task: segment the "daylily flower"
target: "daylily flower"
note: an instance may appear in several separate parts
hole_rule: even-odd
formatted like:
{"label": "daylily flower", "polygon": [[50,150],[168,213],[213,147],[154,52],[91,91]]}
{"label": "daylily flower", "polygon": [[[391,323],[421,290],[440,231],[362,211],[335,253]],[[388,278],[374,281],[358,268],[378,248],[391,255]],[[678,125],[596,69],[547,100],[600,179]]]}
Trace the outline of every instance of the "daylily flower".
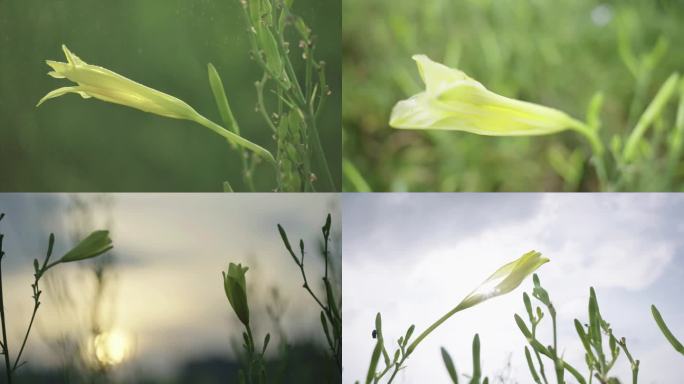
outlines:
{"label": "daylily flower", "polygon": [[523,280],[529,276],[542,265],[550,260],[541,256],[541,253],[534,251],[530,251],[514,261],[504,265],[495,272],[488,278],[477,288],[462,300],[456,308],[462,310],[471,307],[491,298],[511,292],[521,284]]}
{"label": "daylily flower", "polygon": [[83,260],[97,256],[113,248],[112,241],[107,230],[99,230],[93,232],[67,253],[58,261],[62,263]]}
{"label": "daylily flower", "polygon": [[508,263],[501,267],[461,301],[457,306],[443,316],[422,333],[409,347],[407,351],[408,353],[412,352],[415,348],[426,336],[454,314],[468,308],[481,303],[491,298],[511,292],[521,284],[524,280],[538,269],[542,265],[549,261],[549,259],[541,256],[541,253],[534,251],[530,251],[514,261]]}
{"label": "daylily flower", "polygon": [[38,106],[49,99],[61,96],[67,93],[76,93],[85,98],[94,97],[101,100],[122,105],[163,116],[172,118],[194,120],[198,114],[195,110],[183,101],[172,96],[143,85],[102,67],[88,64],[70,51],[66,46],[61,45],[66,57],[67,63],[48,60],[45,62],[54,70],[47,74],[55,78],[66,78],[79,84],[76,86],[64,87],[51,91],[38,102]]}
{"label": "daylily flower", "polygon": [[243,267],[239,264],[230,263],[227,273],[223,272],[224,287],[227,298],[234,311],[240,320],[245,326],[249,326],[249,311],[246,290],[246,282],[245,275],[249,267]]}
{"label": "daylily flower", "polygon": [[583,129],[583,124],[561,111],[543,106],[502,96],[488,90],[484,86],[461,71],[433,61],[425,55],[414,55],[420,74],[426,86],[425,90],[405,100],[399,101],[394,107],[388,124],[395,128],[458,130],[482,135],[501,136],[537,135],[553,133],[571,128]]}
{"label": "daylily flower", "polygon": [[48,60],[45,62],[54,70],[47,74],[55,78],[65,78],[74,82],[79,85],[59,88],[48,93],[36,105],[40,106],[44,101],[70,93],[75,93],[84,98],[89,98],[93,97],[108,102],[118,104],[166,117],[193,121],[206,127],[221,135],[231,142],[246,147],[275,164],[272,154],[265,149],[220,126],[201,115],[185,102],[175,97],[138,83],[105,68],[86,63],[70,51],[66,46],[62,45],[67,61],[66,63]]}

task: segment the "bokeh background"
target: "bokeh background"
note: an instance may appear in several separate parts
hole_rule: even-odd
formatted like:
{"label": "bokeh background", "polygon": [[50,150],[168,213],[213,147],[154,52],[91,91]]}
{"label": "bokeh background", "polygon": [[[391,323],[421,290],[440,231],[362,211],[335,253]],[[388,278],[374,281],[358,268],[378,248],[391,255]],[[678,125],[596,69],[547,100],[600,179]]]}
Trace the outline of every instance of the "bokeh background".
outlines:
{"label": "bokeh background", "polygon": [[[312,289],[320,295],[323,260],[318,251],[326,213],[332,213],[332,278],[340,290],[340,218],[337,200],[331,195],[209,194],[118,194],[114,195],[6,194],[0,197],[0,211],[7,214],[0,224],[0,231],[5,235],[2,277],[11,351],[15,356],[32,309],[31,290],[33,257],[44,257],[49,233],[54,232],[56,239],[54,254],[59,256],[93,229],[110,228],[114,250],[91,261],[60,265],[49,271],[41,281],[42,302],[23,357],[29,363],[18,371],[18,383],[218,383],[237,382],[243,327],[230,307],[225,295],[221,273],[232,262],[248,265],[247,281],[251,323],[260,346],[267,331],[272,334],[267,353],[269,383],[340,383],[340,373],[329,355],[316,304],[303,288],[300,272],[283,246],[275,224],[282,223],[292,242],[302,237],[308,249],[306,269]],[[95,342],[96,335],[108,335],[105,343]]]}
{"label": "bokeh background", "polygon": [[[626,337],[630,352],[640,360],[639,383],[679,383],[684,373],[682,358],[665,339],[651,316],[650,305],[656,304],[673,333],[681,340],[684,336],[684,309],[680,296],[684,285],[684,227],[680,219],[684,213],[684,196],[671,194],[394,194],[345,194],[343,201],[343,270],[344,384],[364,379],[375,342],[371,337],[376,313],[381,312],[385,340],[397,340],[412,323],[416,325],[415,336],[456,305],[499,267],[533,249],[551,259],[537,271],[558,312],[558,343],[564,358],[582,372],[587,373],[582,346],[573,324],[574,318],[586,323],[590,285],[595,288],[602,315],[618,337]],[[459,373],[472,374],[471,342],[475,332],[480,334],[483,372],[495,384],[533,383],[524,356],[525,339],[514,321],[514,312],[527,319],[521,293],[531,291],[533,285],[530,277],[514,291],[456,314],[427,337],[408,360],[395,383],[450,383],[440,352],[440,346],[449,350]],[[621,353],[614,370],[622,383],[632,382],[628,360]],[[550,319],[546,314],[537,332],[544,345],[551,344]],[[545,364],[547,375],[552,371],[547,360]]]}
{"label": "bokeh background", "polygon": [[[571,132],[541,137],[485,137],[456,131],[420,131],[394,130],[387,125],[394,103],[424,89],[411,55],[422,53],[450,66],[459,68],[497,93],[558,108],[582,120],[592,97],[598,90],[605,93],[602,134],[608,142],[614,133],[628,132],[658,88],[672,72],[684,69],[684,11],[684,4],[677,0],[636,1],[574,0],[443,0],[407,1],[383,0],[344,0],[343,5],[343,137],[345,172],[344,190],[407,191],[551,191],[596,189],[595,175],[587,160],[590,150],[583,138]],[[622,59],[629,48],[638,59],[650,60],[652,68],[637,81]],[[653,180],[654,167],[650,166],[639,189],[651,190],[663,188]],[[675,105],[667,109],[663,130],[671,129]]]}
{"label": "bokeh background", "polygon": [[[261,78],[262,71],[250,58],[246,27],[239,0],[157,0],[138,2],[96,2],[85,0],[11,0],[0,2],[0,165],[0,191],[108,191],[222,191],[222,180],[229,180],[236,190],[243,190],[239,156],[217,134],[192,122],[173,120],[94,100],[84,100],[73,94],[46,103],[35,109],[36,102],[48,92],[70,82],[47,77],[46,59],[65,61],[60,45],[65,44],[86,62],[105,67],[144,84],[178,97],[215,122],[221,121],[207,78],[207,63],[213,63],[221,76],[233,111],[245,137],[271,150],[275,147],[270,131],[255,110],[256,100],[255,81]],[[340,101],[341,97],[340,30],[340,0],[295,0],[293,10],[304,18],[317,36],[317,58],[327,62],[327,78],[333,92],[320,118],[319,127],[326,155],[335,179],[340,181]],[[263,164],[256,175],[257,187],[264,192],[272,189],[273,171]],[[295,58],[294,65],[301,65],[302,61]]]}

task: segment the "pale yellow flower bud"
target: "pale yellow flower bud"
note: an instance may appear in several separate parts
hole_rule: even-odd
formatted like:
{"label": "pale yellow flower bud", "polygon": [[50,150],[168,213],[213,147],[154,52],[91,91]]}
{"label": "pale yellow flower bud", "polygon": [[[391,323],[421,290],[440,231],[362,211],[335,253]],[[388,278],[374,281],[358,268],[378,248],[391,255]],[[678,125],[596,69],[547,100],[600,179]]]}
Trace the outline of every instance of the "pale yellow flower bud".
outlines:
{"label": "pale yellow flower bud", "polygon": [[47,74],[55,78],[65,78],[79,85],[59,88],[50,92],[39,101],[37,107],[49,99],[61,96],[67,93],[75,93],[84,98],[96,98],[103,101],[122,105],[166,117],[193,121],[202,125],[219,134],[231,142],[242,146],[253,151],[275,165],[274,157],[267,150],[220,126],[201,115],[187,103],[175,97],[146,86],[127,78],[105,68],[86,63],[70,51],[66,46],[62,45],[67,61],[66,63],[47,60],[46,63],[54,70]]}
{"label": "pale yellow flower bud", "polygon": [[463,72],[433,61],[425,55],[413,55],[426,87],[424,91],[394,105],[389,124],[395,128],[460,130],[482,135],[503,136],[537,135],[554,133],[570,128],[578,128],[583,124],[561,111],[543,106],[502,96],[488,90],[480,83],[468,76]]}

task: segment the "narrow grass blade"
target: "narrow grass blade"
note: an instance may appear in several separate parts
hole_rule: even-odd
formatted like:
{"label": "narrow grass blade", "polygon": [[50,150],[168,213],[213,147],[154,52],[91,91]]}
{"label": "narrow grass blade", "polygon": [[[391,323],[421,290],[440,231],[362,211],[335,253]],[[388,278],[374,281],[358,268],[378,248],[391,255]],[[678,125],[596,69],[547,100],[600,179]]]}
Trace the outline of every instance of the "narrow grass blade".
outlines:
{"label": "narrow grass blade", "polygon": [[479,384],[481,376],[480,352],[480,343],[479,334],[475,334],[472,345],[473,370],[471,382],[473,384]]}
{"label": "narrow grass blade", "polygon": [[663,334],[673,347],[676,351],[684,355],[684,347],[681,343],[672,333],[667,326],[657,308],[652,304],[651,310],[654,318],[658,326]]}
{"label": "narrow grass blade", "polygon": [[448,373],[451,379],[454,384],[458,384],[458,378],[456,370],[451,357],[447,351],[443,346],[441,349],[441,355]]}
{"label": "narrow grass blade", "polygon": [[629,162],[633,161],[637,153],[638,146],[648,128],[661,113],[675,92],[679,77],[678,73],[673,73],[665,82],[661,87],[653,100],[646,109],[638,121],[634,129],[628,139],[623,152],[623,157],[624,161]]}
{"label": "narrow grass blade", "polygon": [[233,114],[228,101],[221,78],[212,63],[208,63],[208,75],[211,89],[215,99],[221,117],[226,127],[235,134],[240,135],[240,128]]}
{"label": "narrow grass blade", "polygon": [[539,376],[536,371],[536,369],[532,360],[532,358],[528,347],[526,345],[525,350],[525,355],[528,366],[531,374],[536,384],[541,384],[541,381]]}
{"label": "narrow grass blade", "polygon": [[352,162],[345,158],[343,161],[343,172],[344,176],[351,184],[354,188],[356,192],[371,192],[372,190],[370,186],[364,178],[360,172]]}

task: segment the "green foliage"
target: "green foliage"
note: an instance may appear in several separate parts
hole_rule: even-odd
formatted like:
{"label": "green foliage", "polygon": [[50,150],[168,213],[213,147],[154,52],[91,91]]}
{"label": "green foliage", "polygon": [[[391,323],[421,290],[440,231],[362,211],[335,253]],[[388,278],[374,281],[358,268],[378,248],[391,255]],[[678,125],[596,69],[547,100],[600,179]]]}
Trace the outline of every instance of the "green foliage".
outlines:
{"label": "green foliage", "polygon": [[[446,1],[405,2],[348,0],[344,2],[343,47],[344,87],[343,108],[345,180],[343,190],[354,191],[366,187],[379,191],[509,191],[682,190],[684,178],[681,156],[681,116],[682,93],[684,86],[676,73],[682,69],[684,53],[673,48],[684,44],[683,10],[675,1],[600,3],[588,0],[541,2],[517,1]],[[392,105],[422,89],[410,56],[423,53],[450,67],[459,68],[497,94],[549,106],[575,117],[586,115],[581,132],[589,142],[570,132],[540,137],[485,137],[466,133],[435,130],[393,130],[387,126]],[[381,21],[367,24],[368,19]]]}
{"label": "green foliage", "polygon": [[[38,259],[34,259],[33,263],[34,271],[34,281],[31,285],[33,295],[32,296],[34,302],[32,314],[24,336],[22,343],[13,363],[10,357],[10,349],[8,345],[8,340],[6,332],[6,316],[4,302],[4,297],[2,287],[2,260],[5,254],[2,248],[4,238],[4,234],[0,233],[0,321],[2,329],[2,340],[0,343],[1,352],[4,357],[7,384],[11,384],[16,371],[28,362],[22,361],[21,358],[25,348],[39,307],[41,303],[40,298],[43,291],[39,288],[39,282],[46,272],[59,264],[64,263],[83,260],[97,256],[113,248],[108,230],[100,230],[93,232],[68,252],[61,258],[53,263],[49,263],[52,254],[55,239],[54,234],[50,234],[46,255],[42,263],[39,263]],[[5,214],[3,212],[0,216],[0,222],[4,218]]]}
{"label": "green foliage", "polygon": [[574,319],[574,326],[585,352],[585,361],[589,370],[588,377],[564,360],[557,342],[557,333],[556,310],[547,291],[543,288],[536,273],[533,278],[534,282],[533,297],[544,306],[552,321],[553,344],[546,346],[537,338],[538,327],[544,317],[544,312],[540,306],[534,307],[527,292],[522,295],[530,326],[527,325],[521,316],[515,314],[514,318],[520,330],[525,337],[529,345],[524,348],[526,361],[533,380],[538,384],[547,384],[551,382],[543,362],[542,355],[552,361],[557,384],[566,383],[566,371],[580,384],[591,383],[594,378],[603,384],[619,383],[617,378],[610,376],[610,372],[617,361],[621,351],[624,351],[632,370],[632,383],[637,384],[639,361],[634,359],[628,349],[625,338],[618,339],[614,336],[610,326],[601,315],[595,292],[591,287],[588,308],[589,322],[584,325],[578,320]]}
{"label": "green foliage", "polygon": [[[488,384],[489,382],[488,376],[481,380],[482,372],[481,373],[480,353],[480,342],[479,335],[475,334],[472,345],[473,365],[473,372],[470,377],[469,384]],[[444,347],[442,347],[441,352],[443,361],[451,379],[454,384],[458,384],[459,382],[457,373],[452,358]]]}
{"label": "green foliage", "polygon": [[[249,28],[248,36],[252,49],[252,56],[264,72],[261,80],[256,82],[257,98],[258,102],[257,107],[267,126],[271,128],[277,144],[277,154],[278,190],[292,191],[336,190],[336,185],[331,172],[319,137],[318,116],[331,92],[326,79],[326,63],[315,59],[315,40],[310,29],[302,18],[292,12],[290,2],[279,0],[242,0],[242,6]],[[287,28],[293,26],[305,66],[304,75],[300,76],[294,70],[291,46],[295,46],[288,39]],[[266,96],[272,94],[277,96],[275,108],[270,108],[265,101]],[[325,179],[324,184],[317,182],[320,174]]]}

